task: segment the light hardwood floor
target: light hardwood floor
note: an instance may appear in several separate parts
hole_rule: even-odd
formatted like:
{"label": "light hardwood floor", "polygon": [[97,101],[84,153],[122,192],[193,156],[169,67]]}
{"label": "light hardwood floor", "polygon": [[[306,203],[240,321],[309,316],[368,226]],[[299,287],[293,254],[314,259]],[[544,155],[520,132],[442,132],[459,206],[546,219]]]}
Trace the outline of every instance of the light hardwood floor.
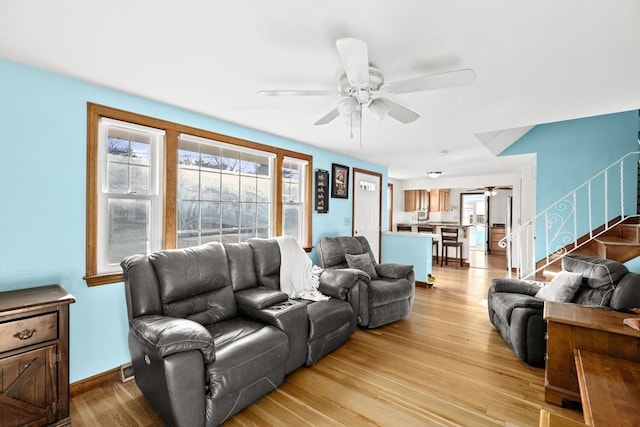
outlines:
{"label": "light hardwood floor", "polygon": [[[487,426],[492,425],[515,426],[538,426],[540,409],[575,420],[582,420],[580,413],[544,403],[544,370],[529,367],[518,360],[489,322],[486,307],[486,293],[492,277],[505,276],[506,272],[492,267],[502,262],[490,258],[484,268],[433,267],[437,282],[432,289],[418,288],[412,314],[407,319],[373,330],[359,329],[346,344],[310,368],[300,368],[288,376],[279,388],[227,421],[226,426],[336,426]],[[144,426],[161,425],[160,421],[146,403],[132,380],[124,384],[116,383],[84,392],[72,399],[71,409],[73,426]]]}

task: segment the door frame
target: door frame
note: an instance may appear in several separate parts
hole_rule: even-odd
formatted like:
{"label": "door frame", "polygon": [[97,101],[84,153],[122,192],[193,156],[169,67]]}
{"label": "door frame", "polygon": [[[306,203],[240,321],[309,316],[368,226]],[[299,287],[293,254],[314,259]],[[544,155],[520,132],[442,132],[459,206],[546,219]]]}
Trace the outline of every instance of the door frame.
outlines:
{"label": "door frame", "polygon": [[[383,176],[381,173],[363,169],[353,167],[352,186],[352,192],[353,196],[352,205],[352,236],[354,236],[355,228],[355,211],[356,185],[357,185],[355,177],[356,172],[379,177],[380,181],[380,187],[378,204],[379,210],[378,238],[378,252],[377,256],[378,260],[381,260],[382,232],[382,198]],[[385,189],[385,195],[386,193],[386,187]]]}

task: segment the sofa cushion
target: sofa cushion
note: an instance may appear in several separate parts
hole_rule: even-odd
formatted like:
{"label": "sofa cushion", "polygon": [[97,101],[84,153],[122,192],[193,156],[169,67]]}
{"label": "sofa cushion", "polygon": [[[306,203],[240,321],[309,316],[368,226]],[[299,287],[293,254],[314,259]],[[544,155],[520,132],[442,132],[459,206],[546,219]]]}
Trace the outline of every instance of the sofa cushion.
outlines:
{"label": "sofa cushion", "polygon": [[532,308],[542,310],[544,305],[544,300],[527,295],[514,293],[493,293],[490,304],[498,318],[506,325],[510,325],[512,312],[516,308]]}
{"label": "sofa cushion", "polygon": [[379,278],[369,254],[365,253],[366,254],[351,255],[353,254],[345,254],[345,257],[348,267],[360,270],[364,272],[370,276],[370,278],[374,280]]}
{"label": "sofa cushion", "polygon": [[235,292],[240,291],[244,289],[256,287],[258,283],[254,267],[254,261],[253,250],[246,241],[241,243],[225,243],[224,246],[229,264],[230,273],[232,285]]}
{"label": "sofa cushion", "polygon": [[330,268],[343,268],[347,267],[347,262],[344,254],[358,255],[364,253],[368,253],[368,248],[363,248],[361,239],[350,236],[340,236],[336,237],[324,237],[320,239],[318,246],[318,262],[321,267]]}
{"label": "sofa cushion", "polygon": [[181,249],[159,251],[149,256],[157,275],[163,314],[171,317],[184,318],[195,321],[205,326],[223,320],[235,317],[238,312],[233,292],[226,253],[222,243],[210,243],[205,245]]}
{"label": "sofa cushion", "polygon": [[548,301],[561,302],[570,302],[579,288],[583,278],[582,273],[577,273],[565,271],[562,271],[555,275],[550,283],[544,286],[536,293],[535,297]]}
{"label": "sofa cushion", "polygon": [[609,304],[614,310],[623,311],[630,311],[631,308],[640,308],[640,274],[634,273],[629,273],[623,277],[612,292],[612,296]]}
{"label": "sofa cushion", "polygon": [[275,239],[252,238],[247,241],[252,248],[254,255],[254,266],[259,284],[268,288],[280,290],[280,272],[281,256],[279,246]]}
{"label": "sofa cushion", "polygon": [[402,300],[406,300],[413,296],[414,291],[414,287],[413,283],[405,279],[382,279],[378,280],[372,280],[369,285],[368,293],[369,301],[369,307],[375,307]]}
{"label": "sofa cushion", "polygon": [[583,273],[583,285],[593,288],[598,288],[612,285],[618,282],[624,275],[628,273],[628,269],[625,265],[615,261],[592,256],[585,256],[572,254],[565,256],[562,260],[562,268],[566,271]]}
{"label": "sofa cushion", "polygon": [[231,393],[238,391],[263,378],[280,365],[284,372],[284,364],[287,359],[289,350],[288,339],[286,333],[272,326],[268,326],[255,322],[238,318],[216,324],[209,329],[213,336],[216,350],[216,360],[206,365],[211,398],[217,399]]}
{"label": "sofa cushion", "polygon": [[612,285],[595,288],[585,286],[583,281],[583,283],[576,292],[574,297],[571,302],[577,304],[588,306],[609,306],[613,291],[614,286]]}

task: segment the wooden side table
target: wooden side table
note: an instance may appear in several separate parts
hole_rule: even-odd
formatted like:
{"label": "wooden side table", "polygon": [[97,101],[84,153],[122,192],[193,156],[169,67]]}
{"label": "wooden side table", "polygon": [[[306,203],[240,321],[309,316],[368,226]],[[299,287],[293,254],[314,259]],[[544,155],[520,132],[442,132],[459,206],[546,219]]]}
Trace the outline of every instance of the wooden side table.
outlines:
{"label": "wooden side table", "polygon": [[55,425],[59,426],[70,425],[69,398],[69,338],[68,327],[69,315],[68,306],[76,300],[58,285],[47,286],[0,293],[0,404],[1,414],[0,423],[2,427]]}
{"label": "wooden side table", "polygon": [[547,356],[545,372],[545,401],[560,406],[564,406],[573,402],[581,402],[574,355],[574,349],[580,349],[600,353],[627,360],[640,362],[640,332],[622,324],[623,320],[634,315],[600,308],[563,303],[545,302],[544,311],[544,318],[547,322]]}

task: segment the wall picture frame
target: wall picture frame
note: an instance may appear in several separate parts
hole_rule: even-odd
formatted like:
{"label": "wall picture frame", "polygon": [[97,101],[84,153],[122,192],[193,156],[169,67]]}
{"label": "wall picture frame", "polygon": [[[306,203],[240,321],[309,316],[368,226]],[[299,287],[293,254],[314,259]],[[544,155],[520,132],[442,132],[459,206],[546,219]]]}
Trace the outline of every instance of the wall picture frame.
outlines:
{"label": "wall picture frame", "polygon": [[325,170],[316,170],[315,175],[316,188],[315,189],[315,205],[317,213],[328,213],[329,207],[329,185],[330,181],[329,176],[329,172]]}
{"label": "wall picture frame", "polygon": [[332,198],[338,198],[347,199],[349,195],[349,167],[342,165],[333,163],[332,166],[332,172],[331,195]]}

